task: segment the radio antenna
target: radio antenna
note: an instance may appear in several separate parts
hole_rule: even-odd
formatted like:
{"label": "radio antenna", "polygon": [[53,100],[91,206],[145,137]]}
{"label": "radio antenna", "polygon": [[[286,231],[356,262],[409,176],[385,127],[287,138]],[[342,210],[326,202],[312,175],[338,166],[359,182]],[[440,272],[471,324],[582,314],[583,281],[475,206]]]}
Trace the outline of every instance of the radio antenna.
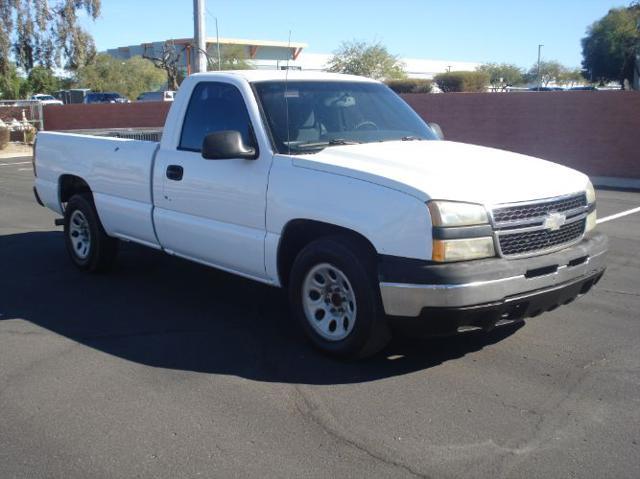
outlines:
{"label": "radio antenna", "polygon": [[287,60],[285,68],[285,83],[284,92],[285,108],[285,112],[287,135],[287,147],[288,155],[292,154],[291,153],[290,146],[290,132],[289,117],[288,94],[288,82],[289,62],[291,55],[291,30],[289,30],[288,43],[288,53]]}

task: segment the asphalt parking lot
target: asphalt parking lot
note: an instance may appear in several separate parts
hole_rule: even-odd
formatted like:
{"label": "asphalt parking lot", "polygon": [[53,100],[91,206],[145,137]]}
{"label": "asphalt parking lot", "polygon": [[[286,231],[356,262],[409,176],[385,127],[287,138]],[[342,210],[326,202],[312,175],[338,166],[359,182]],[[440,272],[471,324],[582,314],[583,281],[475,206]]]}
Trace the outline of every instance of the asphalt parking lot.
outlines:
{"label": "asphalt parking lot", "polygon": [[[640,212],[601,223],[610,240],[609,269],[592,293],[571,304],[521,325],[444,339],[398,339],[374,359],[353,363],[336,362],[313,352],[290,322],[284,297],[280,291],[130,244],[123,246],[117,269],[108,276],[86,276],[75,270],[66,256],[60,228],[53,226],[54,214],[36,204],[31,193],[32,175],[29,158],[0,159],[0,478],[205,477],[379,477],[640,478]],[[640,192],[598,191],[598,212],[603,217],[640,207]]]}

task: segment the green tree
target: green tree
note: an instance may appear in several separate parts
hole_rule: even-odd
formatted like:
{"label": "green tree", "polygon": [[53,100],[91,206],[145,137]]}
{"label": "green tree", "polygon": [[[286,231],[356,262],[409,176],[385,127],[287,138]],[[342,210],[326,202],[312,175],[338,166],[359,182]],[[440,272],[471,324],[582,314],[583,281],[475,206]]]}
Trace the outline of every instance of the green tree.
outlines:
{"label": "green tree", "polygon": [[558,80],[560,84],[568,86],[574,86],[583,83],[585,79],[580,68],[564,68],[560,75]]}
{"label": "green tree", "polygon": [[217,46],[214,45],[208,53],[207,60],[207,67],[208,71],[228,70],[243,70],[252,69],[253,67],[247,60],[246,50],[240,45],[220,45],[220,68],[218,65]]}
{"label": "green tree", "polygon": [[[548,61],[541,61],[539,67],[539,76],[541,85],[546,87],[551,83],[562,83],[562,78],[567,70],[567,68],[557,61],[552,60]],[[538,63],[535,63],[529,70],[525,78],[528,82],[537,84],[538,80]]]}
{"label": "green tree", "polygon": [[431,80],[426,79],[406,78],[408,79],[393,80],[389,80],[385,82],[388,87],[397,93],[432,93],[433,85]]}
{"label": "green tree", "polygon": [[358,41],[352,41],[350,42],[343,42],[338,49],[334,53],[328,64],[328,70],[332,72],[344,73],[369,77],[371,78],[387,80],[394,79],[401,79],[406,77],[404,65],[396,56],[389,53],[385,46],[379,43],[369,43]]}
{"label": "green tree", "polygon": [[83,9],[89,18],[96,19],[100,12],[100,0],[0,0],[0,76],[8,73],[12,53],[18,67],[29,73],[37,64],[45,67],[62,66],[74,70],[90,61],[95,54],[95,47],[92,38],[79,24],[78,12]]}
{"label": "green tree", "polygon": [[494,89],[509,86],[521,84],[524,82],[523,73],[522,69],[516,65],[504,63],[500,64],[496,63],[487,63],[477,67],[476,71],[482,72],[488,75],[490,84]]}
{"label": "green tree", "polygon": [[22,89],[22,85],[26,80],[19,75],[14,64],[10,63],[7,67],[7,71],[4,75],[0,75],[0,99],[17,99],[20,97],[20,93]]}
{"label": "green tree", "polygon": [[247,55],[245,49],[239,45],[225,45],[220,47],[220,69],[218,65],[217,46],[214,46],[208,57],[208,68],[210,71],[219,70],[241,70],[252,69],[253,67],[247,60]]}
{"label": "green tree", "polygon": [[452,72],[442,73],[435,76],[434,80],[440,90],[445,93],[452,92],[485,92],[489,82],[489,76],[486,72],[478,71],[454,71]]}
{"label": "green tree", "polygon": [[25,86],[28,90],[24,96],[29,94],[46,93],[50,94],[60,89],[60,80],[56,77],[51,69],[41,66],[36,66],[29,72]]}
{"label": "green tree", "polygon": [[587,36],[582,39],[582,49],[583,57],[582,66],[584,77],[594,82],[602,82],[617,81],[624,87],[625,80],[632,83],[637,52],[640,52],[640,33],[639,29],[640,17],[640,3],[634,2],[627,8],[613,8],[601,19],[593,23],[587,30]]}
{"label": "green tree", "polygon": [[93,63],[78,70],[76,79],[78,86],[100,92],[112,91],[120,93],[130,99],[136,99],[142,92],[158,90],[165,84],[166,79],[165,74],[154,66],[152,62],[141,57],[134,57],[125,61],[110,56],[106,54],[99,54]]}

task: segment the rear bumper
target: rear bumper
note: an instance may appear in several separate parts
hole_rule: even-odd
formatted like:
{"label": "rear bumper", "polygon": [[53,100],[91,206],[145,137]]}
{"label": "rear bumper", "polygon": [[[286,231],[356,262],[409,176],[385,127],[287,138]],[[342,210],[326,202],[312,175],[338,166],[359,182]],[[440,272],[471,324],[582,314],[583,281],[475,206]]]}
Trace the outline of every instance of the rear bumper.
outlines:
{"label": "rear bumper", "polygon": [[446,264],[437,264],[399,259],[383,258],[380,269],[380,290],[386,315],[410,318],[450,317],[454,322],[472,322],[476,320],[497,321],[504,319],[520,319],[538,314],[569,302],[588,291],[601,277],[605,269],[607,238],[601,234],[596,234],[572,247],[551,254],[517,260],[494,259]]}

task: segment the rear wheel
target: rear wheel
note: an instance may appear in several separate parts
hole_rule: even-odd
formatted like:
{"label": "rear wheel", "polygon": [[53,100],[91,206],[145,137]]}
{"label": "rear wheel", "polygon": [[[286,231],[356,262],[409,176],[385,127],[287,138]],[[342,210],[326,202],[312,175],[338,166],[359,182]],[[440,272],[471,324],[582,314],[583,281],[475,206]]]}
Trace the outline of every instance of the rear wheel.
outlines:
{"label": "rear wheel", "polygon": [[116,258],[118,241],[114,238],[110,237],[106,234],[97,214],[91,195],[85,193],[72,196],[65,209],[64,226],[64,234],[66,247],[72,261],[81,271],[94,272],[104,271],[111,268]]}
{"label": "rear wheel", "polygon": [[325,353],[335,356],[349,358],[360,358],[372,355],[384,347],[390,338],[389,330],[382,309],[374,260],[362,252],[365,248],[357,241],[347,237],[338,236],[319,239],[306,246],[296,258],[291,272],[289,289],[292,312],[313,344]]}

